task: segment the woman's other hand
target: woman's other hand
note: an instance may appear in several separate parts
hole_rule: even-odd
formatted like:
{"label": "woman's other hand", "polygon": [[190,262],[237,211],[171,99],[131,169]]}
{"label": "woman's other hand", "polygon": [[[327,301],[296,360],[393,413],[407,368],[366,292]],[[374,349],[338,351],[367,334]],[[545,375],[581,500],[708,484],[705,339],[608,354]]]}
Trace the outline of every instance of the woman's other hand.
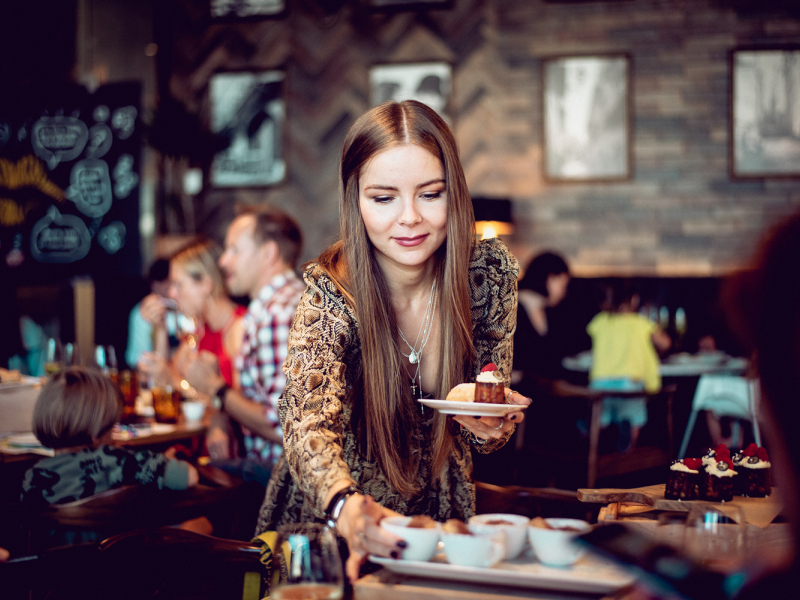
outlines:
{"label": "woman's other hand", "polygon": [[207,432],[205,440],[209,456],[213,460],[227,459],[230,458],[229,446],[230,442],[229,436],[219,427],[211,427]]}
{"label": "woman's other hand", "polygon": [[[522,422],[524,418],[523,410],[508,413],[503,417],[481,417],[465,415],[454,416],[453,419],[476,436],[485,440],[501,438],[507,432],[513,428],[515,424]],[[506,388],[506,403],[526,407],[531,403],[530,399],[518,393]]]}
{"label": "woman's other hand", "polygon": [[166,307],[163,302],[163,298],[157,294],[151,293],[141,300],[140,310],[143,318],[153,326],[159,328],[166,328],[165,321]]}
{"label": "woman's other hand", "polygon": [[405,542],[384,530],[379,526],[381,519],[399,514],[381,506],[373,498],[359,494],[354,494],[347,499],[336,523],[336,530],[348,543],[349,555],[346,565],[346,573],[351,582],[355,582],[358,578],[361,565],[365,563],[369,555],[398,558],[405,546]]}

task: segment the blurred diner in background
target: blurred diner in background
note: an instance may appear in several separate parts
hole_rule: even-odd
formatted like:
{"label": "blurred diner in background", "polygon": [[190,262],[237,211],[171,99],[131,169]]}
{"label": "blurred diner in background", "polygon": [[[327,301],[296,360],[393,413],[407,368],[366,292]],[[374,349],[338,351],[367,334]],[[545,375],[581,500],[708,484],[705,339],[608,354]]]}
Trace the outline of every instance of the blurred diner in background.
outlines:
{"label": "blurred diner in background", "polygon": [[[800,236],[800,4],[792,0],[605,0],[163,0],[34,0],[9,4],[0,22],[0,338],[0,598],[105,597],[115,561],[136,561],[153,589],[130,587],[131,597],[181,598],[224,585],[243,597],[290,597],[308,585],[331,598],[552,597],[778,597],[797,580],[798,491],[792,435],[797,379],[796,243]],[[325,553],[324,580],[286,564],[276,542]],[[688,576],[680,580],[626,551],[630,542],[676,558]],[[154,566],[162,552],[174,558],[170,574]]]}

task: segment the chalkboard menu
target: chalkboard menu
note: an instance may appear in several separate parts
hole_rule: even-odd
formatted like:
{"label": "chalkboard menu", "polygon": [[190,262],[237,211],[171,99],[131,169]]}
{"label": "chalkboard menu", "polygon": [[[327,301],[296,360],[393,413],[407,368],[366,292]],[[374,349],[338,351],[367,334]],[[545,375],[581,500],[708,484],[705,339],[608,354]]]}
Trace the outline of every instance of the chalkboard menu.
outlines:
{"label": "chalkboard menu", "polygon": [[0,274],[14,283],[58,283],[75,276],[139,275],[141,268],[139,237],[139,190],[142,142],[140,109],[141,85],[135,82],[102,86],[92,93],[77,85],[42,91],[0,103]]}

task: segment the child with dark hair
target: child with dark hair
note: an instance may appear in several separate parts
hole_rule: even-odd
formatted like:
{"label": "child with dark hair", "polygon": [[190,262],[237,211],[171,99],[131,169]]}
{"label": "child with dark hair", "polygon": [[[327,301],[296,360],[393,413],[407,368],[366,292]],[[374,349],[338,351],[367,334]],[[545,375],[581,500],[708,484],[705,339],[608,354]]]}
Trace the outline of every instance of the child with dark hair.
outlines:
{"label": "child with dark hair", "polygon": [[[593,363],[590,373],[590,387],[603,390],[657,392],[661,387],[658,352],[665,352],[671,345],[671,338],[654,323],[637,313],[640,300],[638,293],[628,281],[622,281],[608,287],[602,312],[595,316],[586,328],[592,340]],[[601,422],[602,428],[614,423],[620,424],[619,448],[623,450],[635,447],[641,428],[647,423],[647,411],[645,399],[621,399],[612,397],[604,400]]]}
{"label": "child with dark hair", "polygon": [[139,485],[180,490],[197,485],[199,477],[196,468],[187,462],[168,458],[165,454],[130,450],[110,445],[112,428],[119,419],[122,411],[122,397],[119,388],[99,371],[76,366],[68,368],[52,377],[43,388],[35,405],[33,419],[33,432],[42,444],[57,451],[55,456],[42,459],[25,474],[21,501],[29,505],[61,504],[88,497],[101,492],[126,485]]}

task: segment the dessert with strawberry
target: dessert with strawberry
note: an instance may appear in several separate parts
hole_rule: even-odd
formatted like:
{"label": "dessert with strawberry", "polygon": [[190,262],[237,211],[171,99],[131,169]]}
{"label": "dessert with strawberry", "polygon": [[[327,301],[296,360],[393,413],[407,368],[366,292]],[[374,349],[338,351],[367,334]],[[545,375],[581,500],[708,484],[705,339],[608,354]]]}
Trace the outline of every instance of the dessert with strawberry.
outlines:
{"label": "dessert with strawberry", "polygon": [[771,494],[771,486],[770,477],[771,465],[765,448],[757,446],[755,443],[751,443],[746,449],[742,451],[743,457],[738,470],[741,481],[741,486],[742,494],[749,497],[765,497]]}
{"label": "dessert with strawberry", "polygon": [[474,400],[477,403],[484,403],[505,404],[505,385],[502,375],[494,363],[488,363],[481,371],[476,380]]}
{"label": "dessert with strawberry", "polygon": [[665,498],[675,500],[693,500],[697,499],[698,489],[701,479],[702,462],[700,458],[686,458],[682,460],[676,460],[672,462],[668,479],[665,488]]}
{"label": "dessert with strawberry", "polygon": [[702,499],[711,501],[726,502],[733,500],[733,480],[736,475],[729,450],[724,445],[720,445],[714,449],[715,454],[705,465],[705,471],[702,475],[698,496]]}

